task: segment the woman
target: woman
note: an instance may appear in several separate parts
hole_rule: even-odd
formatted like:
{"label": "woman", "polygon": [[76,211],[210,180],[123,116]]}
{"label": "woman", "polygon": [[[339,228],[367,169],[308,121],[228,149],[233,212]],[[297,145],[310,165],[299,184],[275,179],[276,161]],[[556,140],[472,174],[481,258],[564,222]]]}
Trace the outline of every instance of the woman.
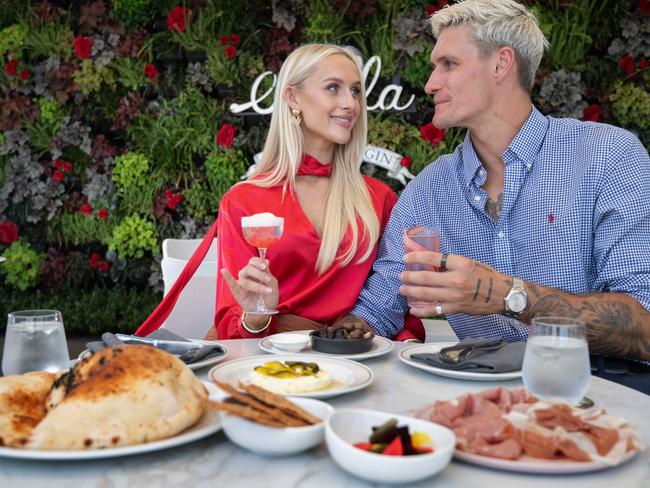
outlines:
{"label": "woman", "polygon": [[[248,180],[236,185],[222,198],[217,223],[218,251],[217,305],[214,328],[207,337],[223,339],[260,336],[286,330],[316,328],[334,321],[351,310],[369,272],[376,254],[378,240],[397,198],[390,188],[380,181],[360,175],[359,167],[366,144],[367,123],[365,94],[359,57],[354,49],[324,44],[310,44],[297,49],[285,61],[278,76],[272,119],[260,162]],[[241,229],[241,217],[269,211],[285,220],[283,238],[267,250],[267,260],[259,259],[256,248],[246,242]],[[254,307],[258,292],[262,294],[268,308],[278,308],[278,315],[252,315],[244,312]],[[189,280],[184,270],[165,300]],[[206,253],[212,238],[207,235],[196,254]],[[137,332],[144,335],[153,329],[146,322]],[[420,320],[410,318],[415,326],[424,336]]]}

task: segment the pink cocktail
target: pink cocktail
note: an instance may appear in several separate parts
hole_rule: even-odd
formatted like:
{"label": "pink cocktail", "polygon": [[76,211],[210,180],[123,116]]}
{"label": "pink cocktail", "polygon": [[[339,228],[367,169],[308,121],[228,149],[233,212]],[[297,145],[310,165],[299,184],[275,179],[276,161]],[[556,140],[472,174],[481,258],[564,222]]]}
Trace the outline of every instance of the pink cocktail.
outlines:
{"label": "pink cocktail", "polygon": [[[283,233],[284,218],[277,217],[271,213],[261,213],[246,217],[242,217],[242,232],[247,242],[257,248],[260,258],[266,259],[266,252],[269,247],[279,241]],[[279,312],[274,309],[267,309],[262,295],[258,293],[256,307],[252,310],[246,310],[247,314],[275,314]]]}
{"label": "pink cocktail", "polygon": [[[431,228],[423,226],[416,226],[404,231],[403,241],[405,253],[417,251],[430,251],[439,252],[440,235],[439,228],[435,227]],[[406,271],[438,271],[438,267],[414,263],[406,263]],[[421,301],[408,297],[408,303],[410,307],[424,307],[431,306],[431,302]]]}
{"label": "pink cocktail", "polygon": [[245,238],[248,243],[260,249],[266,249],[277,242],[281,238],[282,232],[282,226],[268,226],[266,227],[243,227],[243,233]]}

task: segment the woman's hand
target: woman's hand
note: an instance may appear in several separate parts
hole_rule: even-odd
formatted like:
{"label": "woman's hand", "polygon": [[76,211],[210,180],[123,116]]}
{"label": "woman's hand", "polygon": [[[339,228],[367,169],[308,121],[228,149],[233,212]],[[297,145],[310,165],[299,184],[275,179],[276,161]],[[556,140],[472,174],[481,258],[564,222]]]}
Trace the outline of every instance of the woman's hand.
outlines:
{"label": "woman's hand", "polygon": [[244,311],[254,309],[256,305],[258,294],[262,296],[265,304],[267,308],[273,310],[277,308],[279,297],[278,280],[269,272],[268,261],[257,257],[252,257],[246,266],[239,271],[238,278],[236,281],[226,268],[220,270],[222,276],[228,285],[233,296]]}

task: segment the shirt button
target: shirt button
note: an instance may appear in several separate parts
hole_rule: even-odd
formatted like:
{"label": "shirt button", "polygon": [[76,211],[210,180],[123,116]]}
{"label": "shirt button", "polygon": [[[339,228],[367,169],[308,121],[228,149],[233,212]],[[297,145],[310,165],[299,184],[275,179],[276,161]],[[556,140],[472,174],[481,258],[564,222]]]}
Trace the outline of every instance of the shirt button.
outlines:
{"label": "shirt button", "polygon": [[482,198],[478,195],[477,194],[474,198],[476,202],[479,202],[481,199]]}
{"label": "shirt button", "polygon": [[498,236],[499,238],[503,238],[505,235],[506,234],[502,231],[499,231]]}

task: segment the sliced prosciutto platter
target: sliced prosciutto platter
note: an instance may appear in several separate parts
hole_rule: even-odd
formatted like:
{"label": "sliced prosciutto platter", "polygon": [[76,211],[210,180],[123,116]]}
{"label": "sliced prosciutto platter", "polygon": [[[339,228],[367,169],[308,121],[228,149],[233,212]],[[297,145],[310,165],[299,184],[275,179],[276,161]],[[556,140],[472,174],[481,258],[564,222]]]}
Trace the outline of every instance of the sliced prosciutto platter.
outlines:
{"label": "sliced prosciutto platter", "polygon": [[562,401],[542,401],[530,395],[522,388],[511,390],[499,386],[476,394],[467,394],[448,401],[437,401],[418,412],[417,417],[443,425],[453,430],[457,437],[455,456],[460,460],[492,468],[531,473],[562,474],[597,471],[624,463],[633,457],[644,448],[639,433],[623,418],[610,415],[602,408],[580,409]]}

